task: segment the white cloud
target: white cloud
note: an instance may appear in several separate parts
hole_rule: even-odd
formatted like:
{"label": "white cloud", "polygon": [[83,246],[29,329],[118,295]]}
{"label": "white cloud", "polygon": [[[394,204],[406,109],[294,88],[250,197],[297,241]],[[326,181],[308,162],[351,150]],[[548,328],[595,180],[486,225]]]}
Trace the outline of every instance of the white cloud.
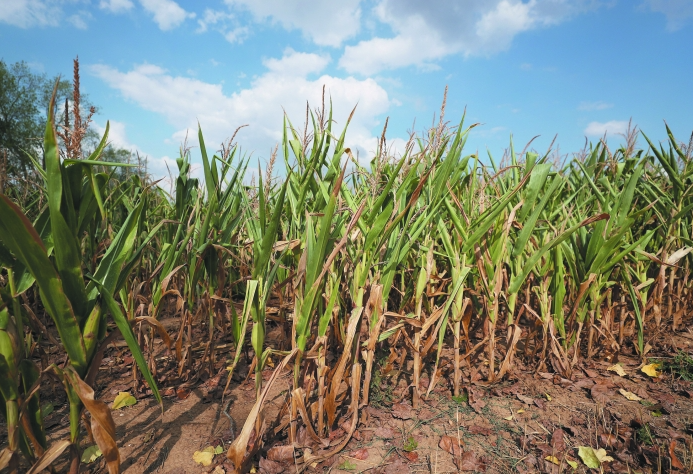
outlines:
{"label": "white cloud", "polygon": [[198,19],[198,26],[197,33],[207,32],[210,27],[223,35],[225,39],[231,43],[241,43],[250,35],[250,29],[246,26],[240,26],[238,21],[234,15],[226,12],[209,9],[205,9],[202,17]]}
{"label": "white cloud", "polygon": [[342,0],[338,2],[322,0],[318,1],[312,0],[224,0],[229,7],[249,11],[257,21],[264,21],[268,20],[289,30],[297,29],[317,44],[336,47],[341,45],[344,40],[353,36],[359,31],[361,17],[360,0]]}
{"label": "white cloud", "polygon": [[101,0],[99,3],[99,8],[103,9],[108,10],[114,13],[119,13],[130,10],[134,5],[131,0]]}
{"label": "white cloud", "polygon": [[62,12],[60,6],[60,2],[54,1],[28,0],[0,0],[0,22],[6,23],[22,28],[26,28],[38,26],[58,26]]}
{"label": "white cloud", "polygon": [[250,87],[227,95],[220,84],[211,84],[190,77],[172,76],[163,67],[147,64],[140,65],[125,73],[106,65],[91,66],[91,71],[111,87],[120,91],[123,96],[143,108],[160,114],[178,130],[170,137],[173,143],[180,143],[186,135],[196,137],[198,120],[202,127],[208,149],[214,150],[241,125],[250,124],[239,133],[237,140],[245,150],[253,151],[266,158],[275,144],[281,142],[283,113],[284,109],[296,128],[303,128],[307,100],[313,108],[321,105],[322,85],[326,85],[326,102],[331,97],[334,109],[335,129],[338,133],[354,106],[359,103],[346,138],[351,148],[360,148],[361,154],[369,155],[377,147],[377,138],[370,132],[379,124],[378,117],[386,112],[392,104],[386,91],[373,79],[339,78],[326,75],[313,79],[306,76],[320,73],[328,64],[330,57],[296,52],[288,48],[281,59],[270,59],[263,61],[268,70],[252,82]]}
{"label": "white cloud", "polygon": [[[159,186],[168,191],[172,191],[171,188],[173,181],[171,177],[175,178],[177,174],[177,164],[175,159],[168,156],[156,157],[144,151],[138,145],[131,143],[127,136],[125,123],[116,121],[109,121],[109,129],[108,144],[120,149],[124,149],[139,155],[142,159],[146,159],[147,167],[147,171],[155,180],[162,179]],[[203,172],[200,166],[191,166],[191,176],[197,178],[202,178]],[[105,131],[105,126],[93,121],[91,125],[102,137]]]}
{"label": "white cloud", "polygon": [[591,102],[587,101],[583,101],[578,105],[578,110],[585,111],[603,110],[608,109],[613,107],[615,105],[612,103],[608,103],[601,101],[597,101]]}
{"label": "white cloud", "polygon": [[516,35],[524,31],[558,24],[587,9],[594,8],[602,4],[602,0],[530,0],[526,2],[519,0],[442,0],[434,2],[422,2],[418,0],[382,0],[375,8],[374,12],[379,21],[391,27],[395,35],[389,38],[377,37],[362,41],[353,46],[347,46],[339,62],[340,66],[350,72],[372,74],[385,69],[392,69],[412,65],[429,69],[433,62],[451,54],[476,55],[490,55],[507,49]]}
{"label": "white cloud", "polygon": [[693,19],[693,2],[690,0],[646,0],[645,3],[649,6],[652,11],[663,13],[667,19],[667,30],[671,31],[675,31],[682,28],[685,24]]}
{"label": "white cloud", "polygon": [[161,30],[170,30],[178,27],[188,18],[195,18],[195,13],[188,12],[182,8],[174,0],[139,0],[144,9],[153,15],[155,21]]}
{"label": "white cloud", "polygon": [[[139,152],[143,154],[141,149],[129,141],[125,129],[126,123],[110,120],[109,123],[109,127],[108,144],[120,148],[128,150],[132,152]],[[94,129],[101,137],[105,132],[106,128],[98,123],[94,121],[91,125]]]}
{"label": "white cloud", "polygon": [[89,12],[81,11],[68,17],[67,20],[69,22],[75,27],[83,30],[87,29],[88,25],[87,24],[87,20],[92,18],[92,16]]}
{"label": "white cloud", "polygon": [[600,137],[605,135],[612,136],[626,133],[629,123],[628,121],[621,121],[614,120],[603,123],[594,121],[588,124],[584,131],[585,135]]}

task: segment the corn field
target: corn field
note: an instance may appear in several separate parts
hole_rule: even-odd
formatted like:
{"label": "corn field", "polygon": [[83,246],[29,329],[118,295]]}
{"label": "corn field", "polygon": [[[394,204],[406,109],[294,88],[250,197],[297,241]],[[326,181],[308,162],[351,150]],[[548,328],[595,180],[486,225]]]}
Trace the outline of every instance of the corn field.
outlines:
{"label": "corn field", "polygon": [[[414,409],[439,385],[459,396],[465,379],[502,381],[518,364],[568,377],[586,359],[615,360],[625,351],[645,359],[655,337],[665,331],[675,331],[690,324],[693,214],[693,145],[678,142],[667,127],[668,143],[656,143],[634,130],[617,150],[600,141],[566,161],[529,151],[517,152],[512,143],[502,160],[464,150],[472,125],[444,123],[410,139],[402,156],[390,156],[384,134],[371,161],[358,161],[349,147],[347,124],[337,132],[329,105],[310,112],[303,131],[285,118],[282,143],[262,170],[230,139],[217,154],[209,152],[199,129],[199,149],[182,148],[170,192],[140,174],[114,175],[119,164],[102,162],[99,155],[108,142],[108,126],[99,147],[87,157],[55,136],[70,129],[55,122],[52,103],[44,139],[44,164],[36,163],[34,186],[20,187],[6,181],[0,202],[0,388],[9,437],[0,465],[18,473],[21,456],[38,473],[68,452],[70,473],[78,473],[85,432],[96,441],[112,474],[120,471],[114,420],[106,403],[95,398],[93,388],[107,344],[124,338],[135,360],[134,385],[145,383],[161,404],[158,386],[162,377],[188,382],[204,371],[211,375],[222,358],[227,390],[243,357],[254,372],[256,403],[227,454],[238,472],[244,471],[267,439],[280,431],[293,443],[301,426],[318,443],[338,426],[346,426],[344,438],[316,451],[297,452],[296,464],[299,471],[342,450],[356,429],[362,408],[367,405],[374,371],[403,370],[409,378]],[[38,389],[51,380],[60,382],[70,402],[70,438],[47,445]],[[264,419],[268,391],[287,370],[293,375],[277,420]],[[38,349],[46,342],[62,347],[66,363],[44,363]],[[202,161],[204,180],[191,178],[192,156]],[[172,363],[161,364],[154,339],[162,341]],[[283,160],[284,170],[274,177],[276,160]],[[178,321],[173,330],[160,322],[165,318]],[[282,336],[269,341],[270,330]]]}

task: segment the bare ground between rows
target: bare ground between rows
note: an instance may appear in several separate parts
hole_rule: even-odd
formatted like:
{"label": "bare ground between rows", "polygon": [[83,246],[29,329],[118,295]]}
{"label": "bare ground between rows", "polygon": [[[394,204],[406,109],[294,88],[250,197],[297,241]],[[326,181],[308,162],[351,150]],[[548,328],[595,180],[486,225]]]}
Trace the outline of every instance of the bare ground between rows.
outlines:
{"label": "bare ground between rows", "polygon": [[[615,460],[604,464],[605,472],[693,472],[693,402],[691,385],[665,374],[655,380],[639,371],[639,359],[622,355],[620,361],[627,374],[624,378],[609,370],[611,363],[592,361],[583,364],[570,381],[549,373],[533,373],[516,360],[516,368],[505,381],[490,386],[466,379],[464,397],[453,397],[447,378],[440,379],[419,410],[411,409],[411,379],[406,368],[383,376],[381,381],[371,386],[371,404],[360,412],[358,430],[345,449],[339,454],[319,464],[308,467],[308,471],[389,473],[416,472],[484,472],[491,473],[530,472],[573,472],[566,461],[578,461],[578,472],[589,472],[577,457],[577,446],[604,448]],[[120,391],[131,391],[139,398],[137,404],[113,412],[124,474],[229,472],[225,454],[216,455],[211,466],[203,467],[194,462],[193,453],[208,446],[223,446],[224,453],[244,423],[256,399],[252,376],[233,382],[222,404],[221,393],[225,380],[225,360],[220,354],[213,375],[208,370],[188,384],[172,379],[161,383],[164,400],[164,413],[149,395],[132,391],[132,362],[125,349],[111,348],[107,353],[96,388],[98,398],[110,403]],[[50,442],[68,437],[67,403],[60,386],[43,385],[42,400],[52,402],[56,410],[45,420]],[[269,462],[267,451],[274,446],[286,450],[285,433],[268,440],[251,467],[260,473],[273,474],[293,471],[292,461]],[[663,335],[651,357],[678,351],[692,353],[693,337],[690,332]],[[266,408],[266,420],[275,419],[293,382],[289,372],[281,376],[272,388]],[[316,448],[299,428],[297,455]],[[106,472],[102,462],[83,465],[83,472]],[[345,434],[339,427],[330,434],[333,441],[343,438]],[[645,401],[629,401],[619,390],[634,394]],[[465,368],[466,374],[484,370],[482,359],[478,366]],[[239,374],[248,374],[247,359],[242,358]],[[462,448],[454,457],[450,439]],[[423,378],[421,388],[425,391],[430,380]],[[6,439],[6,429],[3,425],[0,435]],[[67,466],[57,463],[58,473]],[[263,379],[269,378],[271,370],[265,371]],[[559,466],[546,459],[554,457]]]}

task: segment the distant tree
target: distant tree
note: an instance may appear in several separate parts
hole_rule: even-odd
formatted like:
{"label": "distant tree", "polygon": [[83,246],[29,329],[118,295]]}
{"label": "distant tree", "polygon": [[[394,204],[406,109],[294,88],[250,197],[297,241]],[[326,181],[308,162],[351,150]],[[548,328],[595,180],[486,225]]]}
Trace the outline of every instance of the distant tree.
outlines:
{"label": "distant tree", "polygon": [[[79,94],[79,62],[75,60],[73,83],[56,77],[33,73],[26,62],[22,61],[9,65],[0,58],[0,173],[3,177],[0,181],[0,192],[7,181],[17,178],[25,178],[33,166],[27,154],[32,156],[38,163],[42,163],[42,146],[48,107],[54,88],[57,82],[56,101],[56,121],[58,136],[65,154],[72,158],[80,158],[92,151],[101,138],[89,125],[90,118],[96,109],[84,94]],[[102,159],[109,161],[128,162],[142,164],[130,151],[110,145],[104,150]],[[138,171],[118,169],[118,178]],[[77,129],[81,136],[75,141]],[[74,108],[76,96],[78,110]],[[81,109],[84,113],[75,116]]]}

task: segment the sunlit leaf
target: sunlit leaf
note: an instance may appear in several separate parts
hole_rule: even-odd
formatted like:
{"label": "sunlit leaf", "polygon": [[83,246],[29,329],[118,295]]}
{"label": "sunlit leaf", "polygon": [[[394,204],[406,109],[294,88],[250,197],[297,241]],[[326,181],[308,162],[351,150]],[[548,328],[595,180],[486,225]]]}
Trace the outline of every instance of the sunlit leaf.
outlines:
{"label": "sunlit leaf", "polygon": [[111,409],[116,410],[124,407],[131,406],[137,403],[137,401],[134,396],[133,396],[128,392],[121,392],[115,397]]}

